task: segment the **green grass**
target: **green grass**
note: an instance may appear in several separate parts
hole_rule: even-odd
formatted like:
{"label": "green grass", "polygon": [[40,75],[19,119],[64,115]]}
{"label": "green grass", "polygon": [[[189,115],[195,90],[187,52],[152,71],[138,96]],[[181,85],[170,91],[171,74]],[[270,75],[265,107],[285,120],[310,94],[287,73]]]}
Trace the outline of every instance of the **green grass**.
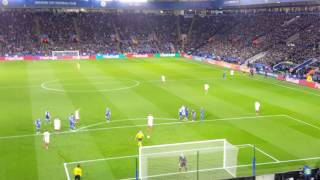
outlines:
{"label": "green grass", "polygon": [[[296,170],[306,163],[316,168],[319,162],[320,134],[319,109],[320,92],[315,90],[257,76],[253,78],[238,72],[233,78],[222,79],[223,68],[178,58],[163,58],[161,59],[136,59],[93,61],[52,61],[30,62],[6,62],[0,64],[0,175],[4,179],[14,179],[35,180],[39,179],[54,180],[67,179],[63,163],[77,162],[83,160],[104,159],[100,161],[82,162],[85,180],[134,178],[135,174],[135,161],[138,150],[134,137],[137,131],[141,129],[145,132],[146,116],[151,112],[155,117],[155,125],[152,138],[144,141],[144,146],[225,138],[234,145],[252,144],[281,162],[277,163],[264,153],[257,151],[257,163],[267,163],[257,166],[257,174]],[[34,136],[35,131],[33,123],[36,118],[44,118],[44,113],[47,108],[53,117],[59,117],[62,121],[62,131],[66,133],[52,135],[49,151],[44,149],[41,136]],[[182,105],[187,105],[198,112],[201,106],[206,109],[206,121],[202,123],[179,122],[171,119],[177,118],[178,108]],[[250,175],[251,167],[243,166],[251,163],[252,147],[240,148],[238,159],[238,176]],[[81,121],[78,127],[87,131],[68,132],[68,115],[80,107]],[[112,123],[106,125],[104,115],[106,106],[112,108]],[[261,101],[262,117],[255,118],[254,105],[255,100]],[[210,83],[210,90],[208,94],[203,93],[203,83]],[[168,78],[166,85],[160,82],[160,75],[164,75]],[[75,164],[67,164],[68,170],[71,174]],[[42,130],[47,128],[52,132],[52,128],[43,124]],[[75,67],[78,62],[82,65],[80,71]],[[118,159],[106,159],[112,157],[124,157],[130,157]],[[307,160],[299,160],[313,157],[318,158]],[[159,119],[170,118],[171,120]]]}

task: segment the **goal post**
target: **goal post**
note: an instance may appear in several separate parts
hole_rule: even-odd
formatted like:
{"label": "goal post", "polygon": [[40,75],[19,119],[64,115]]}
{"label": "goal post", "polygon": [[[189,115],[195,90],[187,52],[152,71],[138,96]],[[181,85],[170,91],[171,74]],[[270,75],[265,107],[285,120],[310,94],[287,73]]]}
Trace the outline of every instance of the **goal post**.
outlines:
{"label": "goal post", "polygon": [[71,50],[73,51],[66,50],[68,51],[52,51],[52,57],[55,59],[59,59],[67,57],[71,58],[69,57],[71,57],[75,59],[80,59],[80,52],[76,50]]}
{"label": "goal post", "polygon": [[[175,179],[199,179],[225,179],[235,177],[237,173],[238,147],[231,144],[225,139],[219,139],[215,140],[201,141],[159,145],[140,147],[139,152],[139,178],[142,180],[151,180],[164,179],[168,180]],[[179,160],[180,156],[185,157],[186,161],[185,167],[181,165]]]}

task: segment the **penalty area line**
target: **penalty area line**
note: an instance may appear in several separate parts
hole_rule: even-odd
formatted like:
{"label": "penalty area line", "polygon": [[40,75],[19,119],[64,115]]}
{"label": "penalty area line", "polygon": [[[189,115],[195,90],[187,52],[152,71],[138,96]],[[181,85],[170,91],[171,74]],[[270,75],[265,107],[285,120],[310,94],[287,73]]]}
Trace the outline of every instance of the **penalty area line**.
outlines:
{"label": "penalty area line", "polygon": [[[239,117],[221,118],[204,120],[203,122],[199,121],[182,121],[163,123],[159,123],[153,125],[155,126],[173,125],[180,124],[187,124],[204,123],[208,123],[222,121],[242,120],[250,120],[262,118],[282,117],[287,117],[287,115],[279,114],[281,115],[274,115],[254,116],[247,116]],[[139,127],[147,127],[147,124],[142,124],[140,125],[131,125],[119,126],[102,128],[88,129],[84,129],[80,130],[70,131],[54,132],[50,134],[52,135],[61,135],[78,133],[83,132],[89,132],[102,131],[118,129],[136,128]],[[26,135],[22,135],[4,136],[0,137],[0,140],[20,138],[29,137],[41,136],[43,134],[24,134]]]}
{"label": "penalty area line", "polygon": [[316,129],[320,130],[320,127],[309,123],[305,121],[295,118],[289,115],[284,115],[290,119],[303,124],[307,125]]}
{"label": "penalty area line", "polygon": [[[125,119],[113,120],[109,122],[111,124],[121,122],[131,121],[144,120],[146,121],[146,117],[142,117],[144,118],[131,118]],[[84,129],[90,128],[91,127],[98,126],[102,124],[108,124],[108,123],[104,121],[105,122],[93,123],[95,124],[90,124],[86,126],[81,127],[76,130],[77,131]],[[154,119],[159,120],[163,120],[172,121],[177,120],[179,119],[173,118],[166,118],[156,117]]]}
{"label": "penalty area line", "polygon": [[253,144],[247,144],[250,145],[248,146],[255,147],[255,149],[265,155],[270,158],[275,162],[280,162],[280,160],[279,160],[273,156],[264,151],[256,146],[251,145]]}
{"label": "penalty area line", "polygon": [[[87,160],[83,160],[70,162],[65,162],[64,165],[65,171],[68,178],[67,180],[69,180],[70,176],[68,170],[68,165],[81,164],[97,162],[102,161],[116,160],[123,159],[133,158],[137,158],[140,156],[138,155],[130,155],[126,156],[120,156],[103,158]],[[263,154],[271,158],[274,161],[268,162],[265,163],[277,163],[281,162],[269,154],[259,148],[256,149],[261,152]],[[182,173],[192,173],[195,171],[190,171],[186,172],[182,172],[174,173],[162,174],[154,176],[150,176],[153,177],[168,176],[177,174]],[[242,144],[240,145],[234,145],[239,148],[253,147],[253,145],[251,144]],[[226,168],[211,168],[213,169],[203,169],[199,171],[201,172],[218,170],[222,170]],[[247,164],[243,165],[238,165],[235,167],[245,167],[253,165],[251,164]],[[127,180],[136,179],[134,178],[128,178],[124,179],[121,180]],[[227,168],[232,168],[232,166],[228,167]],[[175,150],[174,152],[176,152]],[[260,164],[262,164],[261,162]]]}
{"label": "penalty area line", "polygon": [[[118,156],[102,158],[97,159],[83,160],[70,162],[66,162],[63,164],[69,165],[83,163],[89,163],[101,161],[107,161],[112,160],[125,159],[130,158],[139,157],[139,155],[129,155],[125,156]],[[253,145],[251,144],[242,144],[238,145],[233,145],[239,148],[253,147]],[[215,149],[213,148],[204,148],[204,150],[211,149]],[[161,153],[154,153],[152,154],[151,155],[159,154],[163,154]],[[172,152],[168,152],[170,153],[174,152],[175,153],[179,151],[170,151]],[[196,149],[192,149],[193,152]],[[178,144],[180,143],[175,143]],[[186,150],[189,151],[191,150]]]}

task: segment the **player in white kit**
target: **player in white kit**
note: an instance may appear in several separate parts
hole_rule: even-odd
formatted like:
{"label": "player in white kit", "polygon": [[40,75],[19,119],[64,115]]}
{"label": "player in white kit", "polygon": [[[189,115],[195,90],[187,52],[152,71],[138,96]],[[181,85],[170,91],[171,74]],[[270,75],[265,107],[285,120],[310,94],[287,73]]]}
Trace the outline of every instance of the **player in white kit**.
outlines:
{"label": "player in white kit", "polygon": [[164,83],[166,82],[166,78],[163,74],[161,77],[161,82]]}
{"label": "player in white kit", "polygon": [[43,135],[44,137],[43,138],[46,150],[47,149],[48,149],[50,141],[50,134],[46,129]]}
{"label": "player in white kit", "polygon": [[60,131],[61,129],[61,122],[59,118],[55,118],[54,121],[54,130],[56,131]]}
{"label": "player in white kit", "polygon": [[80,109],[79,109],[75,111],[75,122],[78,123],[80,122]]}
{"label": "player in white kit", "polygon": [[260,113],[260,104],[257,100],[255,103],[255,107],[256,115],[259,115]]}
{"label": "player in white kit", "polygon": [[204,88],[206,95],[208,93],[209,89],[209,84],[204,84]]}
{"label": "player in white kit", "polygon": [[153,126],[154,118],[150,113],[147,118],[148,131],[147,138],[149,139],[151,136]]}
{"label": "player in white kit", "polygon": [[235,70],[231,69],[230,74],[232,76],[234,76],[234,71]]}

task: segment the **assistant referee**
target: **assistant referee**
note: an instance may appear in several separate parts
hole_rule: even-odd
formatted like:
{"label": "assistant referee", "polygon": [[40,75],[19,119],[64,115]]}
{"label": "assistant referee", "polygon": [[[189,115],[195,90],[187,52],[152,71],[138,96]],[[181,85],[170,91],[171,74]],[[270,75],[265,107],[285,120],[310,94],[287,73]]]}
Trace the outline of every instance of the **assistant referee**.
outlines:
{"label": "assistant referee", "polygon": [[80,168],[80,164],[78,164],[77,167],[75,167],[73,171],[75,178],[75,180],[80,180],[82,175],[82,169]]}

